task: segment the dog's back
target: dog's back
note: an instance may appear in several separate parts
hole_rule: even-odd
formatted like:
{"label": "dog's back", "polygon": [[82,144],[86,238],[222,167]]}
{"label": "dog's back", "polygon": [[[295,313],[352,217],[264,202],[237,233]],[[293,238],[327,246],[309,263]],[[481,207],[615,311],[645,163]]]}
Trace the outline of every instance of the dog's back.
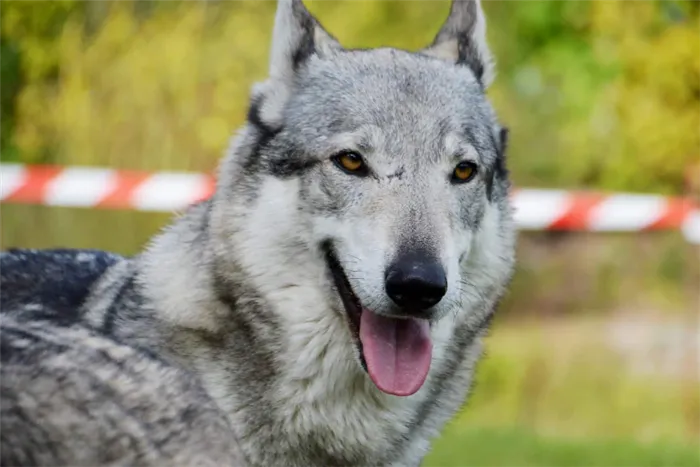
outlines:
{"label": "dog's back", "polygon": [[[65,323],[79,320],[80,309],[92,286],[108,268],[124,258],[120,256],[99,250],[77,249],[50,249],[44,250],[22,249],[12,249],[0,254],[0,309],[3,313],[20,312],[25,316],[31,314],[36,317],[50,317],[43,314],[48,313],[55,319]],[[26,308],[30,304],[41,304],[42,306]]]}
{"label": "dog's back", "polygon": [[[22,309],[14,309],[14,314],[3,314],[0,329],[1,356],[0,379],[0,464],[8,465],[243,465],[235,440],[226,420],[192,375],[179,368],[167,364],[147,352],[120,344],[80,325],[59,325],[55,321],[36,319],[22,320]],[[39,305],[28,305],[30,314],[39,311],[51,314],[51,310],[39,310]]]}

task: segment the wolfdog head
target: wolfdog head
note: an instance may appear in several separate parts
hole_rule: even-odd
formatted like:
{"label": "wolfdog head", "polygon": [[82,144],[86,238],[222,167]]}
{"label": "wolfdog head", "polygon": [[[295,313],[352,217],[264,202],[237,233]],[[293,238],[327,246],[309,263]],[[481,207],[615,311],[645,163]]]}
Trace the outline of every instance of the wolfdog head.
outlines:
{"label": "wolfdog head", "polygon": [[235,256],[262,295],[313,282],[324,312],[344,321],[359,367],[366,369],[377,388],[392,395],[412,395],[424,384],[433,358],[434,327],[447,316],[479,319],[491,313],[494,304],[511,274],[513,242],[505,164],[506,131],[498,122],[484,94],[493,77],[493,62],[485,41],[485,21],[479,1],[454,0],[447,20],[432,43],[416,53],[387,47],[366,50],[346,49],[319,25],[299,0],[281,0],[276,14],[268,80],[254,87],[247,122],[221,169],[214,226],[226,246],[221,253]]}

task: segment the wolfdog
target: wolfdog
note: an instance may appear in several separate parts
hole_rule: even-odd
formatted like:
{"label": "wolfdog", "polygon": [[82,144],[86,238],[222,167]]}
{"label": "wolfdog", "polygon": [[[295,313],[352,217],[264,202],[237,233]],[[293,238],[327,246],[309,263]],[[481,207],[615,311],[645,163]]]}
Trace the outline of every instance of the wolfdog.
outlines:
{"label": "wolfdog", "polygon": [[[247,121],[233,140],[219,168],[215,193],[211,198],[192,206],[151,241],[141,254],[128,258],[94,252],[16,251],[3,255],[2,276],[20,277],[2,290],[6,316],[29,315],[22,323],[57,321],[56,326],[78,326],[92,333],[77,340],[101,336],[195,377],[227,420],[229,432],[249,466],[420,465],[434,439],[467,398],[489,323],[513,273],[516,234],[512,221],[505,156],[507,136],[485,94],[494,76],[494,63],[486,43],[486,21],[479,0],[453,0],[448,17],[432,43],[417,52],[388,47],[361,50],[343,48],[297,0],[280,0],[275,16],[268,79],[253,86]],[[84,382],[103,367],[102,359],[88,355],[80,360],[80,372],[69,376],[83,391],[78,403],[67,397],[62,381],[70,369],[59,365],[50,371],[33,357],[4,373],[2,418],[14,411],[29,412],[36,425],[61,414],[62,404],[81,403],[98,413],[83,419],[82,439],[70,446],[101,442],[112,395]],[[15,371],[33,371],[58,383],[37,388],[33,397],[47,407],[43,412],[18,396],[30,382],[12,376]],[[125,430],[184,432],[202,429],[181,411],[175,413],[168,425],[117,426]],[[206,409],[207,399],[181,388],[162,393],[165,400]],[[143,381],[145,391],[155,392],[168,385],[156,374]],[[49,278],[40,265],[53,263],[62,254],[60,272]],[[31,303],[60,310],[32,318]],[[43,438],[29,437],[35,451],[47,450]],[[47,349],[45,357],[61,361],[57,348]],[[154,400],[154,415],[169,408]],[[124,396],[121,404],[140,404]],[[198,448],[201,435],[191,433]],[[109,370],[120,377],[118,364]]]}

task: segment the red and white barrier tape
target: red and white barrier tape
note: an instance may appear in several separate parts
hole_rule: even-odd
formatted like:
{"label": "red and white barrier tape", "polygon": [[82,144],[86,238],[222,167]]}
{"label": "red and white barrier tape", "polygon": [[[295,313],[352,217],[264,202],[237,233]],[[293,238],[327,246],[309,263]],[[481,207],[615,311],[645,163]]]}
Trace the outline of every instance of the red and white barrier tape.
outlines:
{"label": "red and white barrier tape", "polygon": [[202,174],[170,172],[152,173],[132,171],[121,171],[103,168],[82,167],[30,166],[11,164],[0,164],[0,201],[6,203],[38,204],[52,206],[132,209],[144,211],[169,211],[183,208],[194,202],[208,197],[213,193],[214,181],[212,177]]}
{"label": "red and white barrier tape", "polygon": [[[172,172],[153,173],[82,167],[30,166],[15,164],[0,164],[0,202],[35,204],[54,206],[133,209],[143,211],[171,211],[184,208],[192,203],[209,197],[214,191],[214,177],[205,174]],[[700,209],[688,199],[663,197],[655,195],[582,193],[559,190],[516,189],[512,201],[516,211],[515,220],[518,228],[525,230],[562,230],[626,232],[671,229],[680,229],[689,242],[700,244]]]}

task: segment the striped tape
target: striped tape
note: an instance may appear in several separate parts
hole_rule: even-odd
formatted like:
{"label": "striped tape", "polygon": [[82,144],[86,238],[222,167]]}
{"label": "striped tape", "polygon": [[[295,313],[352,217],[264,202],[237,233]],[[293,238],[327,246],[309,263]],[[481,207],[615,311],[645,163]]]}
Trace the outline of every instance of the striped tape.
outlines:
{"label": "striped tape", "polygon": [[180,209],[210,196],[214,189],[214,180],[211,176],[193,173],[169,172],[152,173],[132,171],[120,171],[102,168],[41,166],[28,166],[12,164],[0,164],[0,202],[11,203],[37,204],[51,206],[129,209],[144,211],[170,211]]}
{"label": "striped tape", "polygon": [[[33,166],[14,164],[0,164],[0,202],[34,204],[69,207],[129,209],[144,211],[170,211],[182,209],[193,203],[211,196],[216,182],[212,176],[197,173],[165,172],[154,173],[83,167]],[[513,192],[516,225],[523,230],[559,230],[621,232],[680,229],[689,242],[700,244],[700,209],[690,199],[624,193],[606,194],[560,190],[518,189]]]}

